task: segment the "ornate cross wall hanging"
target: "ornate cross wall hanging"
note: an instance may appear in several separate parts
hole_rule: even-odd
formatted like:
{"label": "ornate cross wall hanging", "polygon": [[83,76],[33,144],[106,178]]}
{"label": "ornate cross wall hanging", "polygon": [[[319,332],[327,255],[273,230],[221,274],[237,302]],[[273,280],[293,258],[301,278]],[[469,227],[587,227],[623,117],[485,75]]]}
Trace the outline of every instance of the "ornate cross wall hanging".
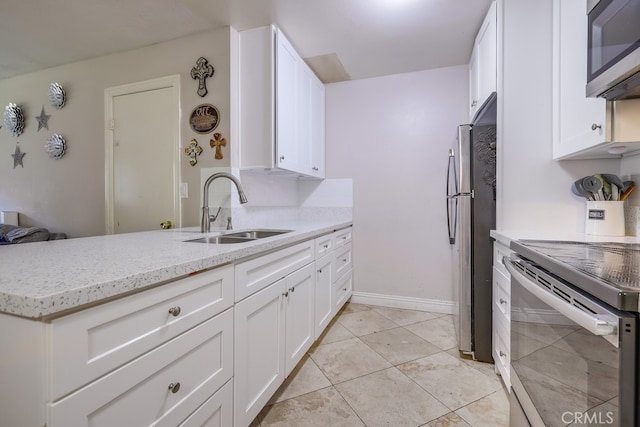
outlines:
{"label": "ornate cross wall hanging", "polygon": [[220,133],[214,133],[214,139],[210,139],[210,146],[216,150],[215,153],[215,159],[223,159],[222,150],[221,152],[221,147],[226,147],[227,143],[225,137],[224,139]]}
{"label": "ornate cross wall hanging", "polygon": [[191,166],[195,166],[197,163],[197,156],[201,154],[203,150],[202,147],[200,147],[195,139],[191,139],[189,146],[188,145],[185,149],[185,153],[190,157],[189,162]]}
{"label": "ornate cross wall hanging", "polygon": [[214,68],[208,62],[204,57],[200,57],[196,62],[196,66],[191,69],[191,78],[199,80],[197,93],[200,97],[204,97],[208,92],[205,81],[207,77],[213,76],[214,72]]}

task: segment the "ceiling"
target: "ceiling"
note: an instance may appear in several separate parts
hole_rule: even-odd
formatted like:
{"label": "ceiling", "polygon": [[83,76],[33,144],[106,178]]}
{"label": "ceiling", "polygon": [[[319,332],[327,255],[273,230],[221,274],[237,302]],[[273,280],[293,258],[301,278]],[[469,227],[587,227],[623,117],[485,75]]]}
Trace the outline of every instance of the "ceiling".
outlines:
{"label": "ceiling", "polygon": [[346,74],[342,79],[359,79],[464,64],[468,63],[474,39],[491,0],[107,0],[1,0],[0,5],[0,79],[36,71],[68,63],[141,47],[230,24],[239,31],[274,23],[282,29],[303,58],[342,65]]}

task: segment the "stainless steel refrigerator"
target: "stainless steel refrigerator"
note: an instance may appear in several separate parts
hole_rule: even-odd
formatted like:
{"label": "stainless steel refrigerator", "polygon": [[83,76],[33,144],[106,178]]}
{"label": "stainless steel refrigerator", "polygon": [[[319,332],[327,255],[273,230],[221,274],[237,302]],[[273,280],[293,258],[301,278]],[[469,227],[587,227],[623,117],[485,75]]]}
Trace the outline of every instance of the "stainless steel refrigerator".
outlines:
{"label": "stainless steel refrigerator", "polygon": [[457,143],[449,151],[449,160],[447,176],[447,218],[452,256],[455,301],[458,305],[454,318],[459,351],[480,361],[493,362],[492,353],[492,242],[489,231],[495,228],[496,193],[496,99],[495,93],[478,113],[473,123],[459,126]]}

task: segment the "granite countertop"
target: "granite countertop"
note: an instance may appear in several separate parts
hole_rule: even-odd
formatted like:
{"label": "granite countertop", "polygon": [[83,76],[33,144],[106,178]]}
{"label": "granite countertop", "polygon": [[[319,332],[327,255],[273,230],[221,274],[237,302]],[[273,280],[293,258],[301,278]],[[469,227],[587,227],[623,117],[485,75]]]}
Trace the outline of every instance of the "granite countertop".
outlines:
{"label": "granite countertop", "polygon": [[194,272],[215,267],[281,247],[303,241],[351,225],[351,221],[345,222],[326,220],[299,220],[278,224],[269,224],[262,228],[294,230],[281,235],[240,244],[209,244],[184,242],[204,236],[197,227],[91,237],[0,246],[0,312],[36,319],[47,317],[142,289],[152,285],[182,277]]}

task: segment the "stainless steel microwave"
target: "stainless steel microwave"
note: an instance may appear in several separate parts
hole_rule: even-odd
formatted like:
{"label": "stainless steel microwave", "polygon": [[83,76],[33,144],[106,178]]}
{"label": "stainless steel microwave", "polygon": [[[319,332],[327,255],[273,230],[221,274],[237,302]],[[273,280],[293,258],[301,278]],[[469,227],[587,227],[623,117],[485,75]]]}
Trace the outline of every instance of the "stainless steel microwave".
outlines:
{"label": "stainless steel microwave", "polygon": [[640,0],[588,0],[587,4],[588,40],[588,54],[586,95],[592,97],[602,97],[609,100],[623,99],[640,97]]}

